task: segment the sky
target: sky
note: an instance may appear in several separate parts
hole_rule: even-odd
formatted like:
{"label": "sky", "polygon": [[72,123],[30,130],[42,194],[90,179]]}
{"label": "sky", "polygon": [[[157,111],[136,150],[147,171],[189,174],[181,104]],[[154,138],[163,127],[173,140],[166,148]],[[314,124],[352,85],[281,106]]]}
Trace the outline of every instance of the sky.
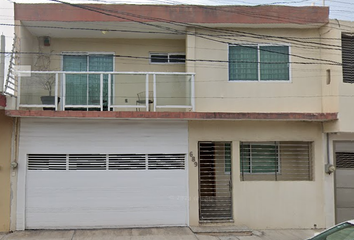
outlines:
{"label": "sky", "polygon": [[[265,4],[276,5],[299,6],[309,6],[313,5],[318,6],[323,6],[323,4],[330,7],[330,18],[334,19],[354,21],[354,7],[353,0],[135,0],[131,1],[123,0],[64,0],[73,3],[100,3],[104,2],[111,3],[124,3],[147,4],[189,4],[214,5],[222,5],[226,4],[239,5],[261,5]],[[0,0],[0,23],[13,24],[13,4],[14,0]],[[13,35],[13,27],[7,26],[0,26],[0,32],[6,36],[6,51],[11,51]],[[25,3],[50,3],[50,0],[17,0],[14,2]]]}

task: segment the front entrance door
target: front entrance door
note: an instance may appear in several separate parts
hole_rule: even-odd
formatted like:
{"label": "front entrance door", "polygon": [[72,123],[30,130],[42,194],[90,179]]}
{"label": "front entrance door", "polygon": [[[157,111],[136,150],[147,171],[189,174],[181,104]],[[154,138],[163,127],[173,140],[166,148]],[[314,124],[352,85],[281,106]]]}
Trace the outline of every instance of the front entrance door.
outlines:
{"label": "front entrance door", "polygon": [[231,142],[199,142],[199,212],[200,220],[228,220],[232,219],[232,185],[231,178],[232,180],[231,167]]}

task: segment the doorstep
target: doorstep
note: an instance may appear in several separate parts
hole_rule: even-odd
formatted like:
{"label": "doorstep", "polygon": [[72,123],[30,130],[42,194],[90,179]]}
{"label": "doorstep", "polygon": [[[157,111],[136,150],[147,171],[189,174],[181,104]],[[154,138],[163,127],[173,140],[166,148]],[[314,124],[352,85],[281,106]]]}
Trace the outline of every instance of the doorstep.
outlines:
{"label": "doorstep", "polygon": [[204,226],[192,227],[191,225],[190,229],[196,234],[205,234],[215,236],[231,235],[230,234],[237,236],[249,236],[253,235],[253,231],[247,227],[245,226],[234,226],[236,225],[228,226],[223,226],[217,225],[219,226],[212,225],[208,225],[210,226]]}

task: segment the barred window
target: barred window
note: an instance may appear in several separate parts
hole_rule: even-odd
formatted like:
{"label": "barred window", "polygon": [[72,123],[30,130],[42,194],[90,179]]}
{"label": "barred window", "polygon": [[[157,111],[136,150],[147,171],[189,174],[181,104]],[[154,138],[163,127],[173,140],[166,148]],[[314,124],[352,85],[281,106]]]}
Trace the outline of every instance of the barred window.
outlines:
{"label": "barred window", "polygon": [[291,180],[289,181],[304,180],[312,180],[312,153],[311,142],[240,142],[240,164],[241,180],[246,181],[259,180],[280,181]]}

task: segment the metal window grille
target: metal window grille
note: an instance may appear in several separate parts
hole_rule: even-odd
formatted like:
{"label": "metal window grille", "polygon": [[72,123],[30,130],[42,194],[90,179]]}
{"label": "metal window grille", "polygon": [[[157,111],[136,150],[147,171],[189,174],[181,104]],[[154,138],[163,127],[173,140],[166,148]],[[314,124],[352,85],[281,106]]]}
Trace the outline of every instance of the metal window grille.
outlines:
{"label": "metal window grille", "polygon": [[339,168],[350,169],[354,168],[354,153],[350,152],[336,152],[336,167]]}
{"label": "metal window grille", "polygon": [[354,83],[354,69],[352,64],[354,57],[354,50],[353,52],[354,46],[354,35],[344,34],[342,36],[342,61],[343,67],[342,65],[343,73],[343,82],[346,83]]}
{"label": "metal window grille", "polygon": [[240,164],[241,180],[246,181],[258,180],[281,181],[296,181],[307,180],[309,181],[313,179],[312,158],[312,146],[311,142],[240,142]]}

